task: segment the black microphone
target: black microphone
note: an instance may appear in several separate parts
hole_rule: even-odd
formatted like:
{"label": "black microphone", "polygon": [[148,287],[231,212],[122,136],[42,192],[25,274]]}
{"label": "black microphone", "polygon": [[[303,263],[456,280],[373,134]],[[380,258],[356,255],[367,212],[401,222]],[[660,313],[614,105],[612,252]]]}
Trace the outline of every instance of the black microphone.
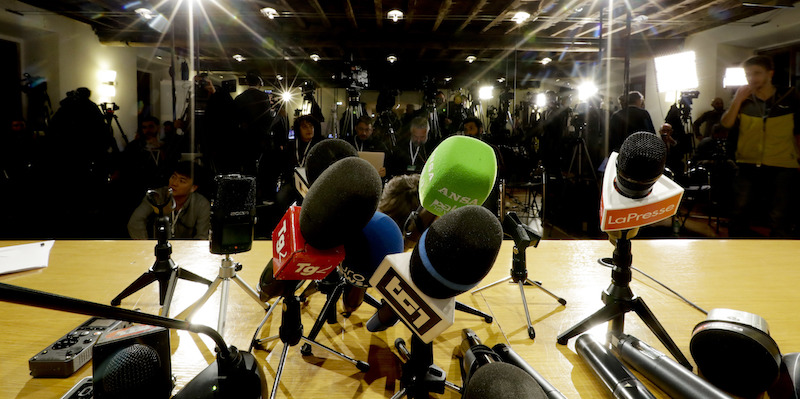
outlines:
{"label": "black microphone", "polygon": [[666,161],[667,149],[663,141],[653,133],[645,132],[637,132],[626,138],[621,147],[616,161],[617,177],[613,185],[621,195],[634,199],[642,198],[648,195],[655,183],[663,173]]}
{"label": "black microphone", "polygon": [[321,250],[330,249],[343,244],[347,238],[355,236],[367,225],[377,209],[382,189],[382,181],[376,170],[364,159],[349,157],[337,161],[323,172],[311,187],[306,196],[300,213],[299,224],[301,234],[308,244]]}
{"label": "black microphone", "polygon": [[461,365],[464,385],[468,385],[470,377],[474,374],[477,369],[490,363],[498,362],[502,362],[500,356],[488,347],[482,344],[476,333],[470,329],[466,328],[462,330],[462,342],[459,349],[462,355]]}
{"label": "black microphone", "polygon": [[635,337],[625,334],[621,334],[617,337],[612,335],[611,340],[612,347],[619,356],[623,360],[673,398],[678,399],[733,399],[731,397],[665,355]]}
{"label": "black microphone", "polygon": [[279,280],[274,278],[274,259],[271,258],[262,272],[259,280],[258,289],[259,299],[264,302],[268,302],[272,299],[283,295],[287,288],[286,286],[293,287],[292,292],[299,288],[303,284],[303,280]]}
{"label": "black microphone", "polygon": [[438,216],[421,206],[412,211],[407,218],[403,226],[403,233],[406,240],[414,243],[418,242],[421,235],[431,224]]}
{"label": "black microphone", "polygon": [[492,347],[493,351],[499,355],[504,362],[511,364],[521,369],[530,375],[540,385],[548,399],[567,399],[564,395],[553,386],[540,374],[534,369],[520,356],[509,346],[503,343],[499,343]]}
{"label": "black microphone", "polygon": [[611,353],[588,334],[582,334],[576,341],[576,350],[579,356],[591,367],[594,372],[603,382],[611,392],[616,399],[656,399],[643,384],[615,357]]}
{"label": "black microphone", "polygon": [[339,160],[349,157],[358,157],[358,152],[351,144],[344,140],[338,139],[325,139],[311,147],[307,156],[305,165],[306,169],[306,178],[310,187],[325,170]]}
{"label": "black microphone", "polygon": [[185,386],[173,399],[204,398],[259,398],[263,389],[266,389],[266,383],[254,356],[233,346],[228,347],[218,332],[208,326],[190,323],[186,321],[168,318],[115,307],[2,283],[0,283],[0,301],[66,312],[126,321],[173,329],[178,329],[206,335],[214,341],[217,347],[216,361],[212,363]]}

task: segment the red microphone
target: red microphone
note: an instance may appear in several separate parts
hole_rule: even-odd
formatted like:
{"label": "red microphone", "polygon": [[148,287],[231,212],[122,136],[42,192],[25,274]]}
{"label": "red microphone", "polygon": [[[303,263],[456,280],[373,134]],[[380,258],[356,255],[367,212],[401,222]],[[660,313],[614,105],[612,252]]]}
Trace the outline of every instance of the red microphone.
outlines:
{"label": "red microphone", "polygon": [[332,249],[322,250],[315,248],[308,244],[301,234],[299,222],[301,207],[291,206],[272,233],[274,266],[273,270],[275,279],[280,280],[316,280],[323,279],[339,265],[345,259],[345,252],[343,244]]}

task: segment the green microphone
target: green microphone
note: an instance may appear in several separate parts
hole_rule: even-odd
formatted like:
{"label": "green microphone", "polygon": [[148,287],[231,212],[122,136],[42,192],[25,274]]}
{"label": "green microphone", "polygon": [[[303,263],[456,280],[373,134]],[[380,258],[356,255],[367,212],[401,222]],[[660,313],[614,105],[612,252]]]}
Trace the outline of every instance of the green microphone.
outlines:
{"label": "green microphone", "polygon": [[487,144],[477,139],[466,136],[452,136],[440,143],[430,156],[425,164],[421,173],[419,187],[420,202],[423,207],[437,216],[441,216],[458,208],[468,205],[482,205],[494,186],[497,173],[497,162],[494,150]]}

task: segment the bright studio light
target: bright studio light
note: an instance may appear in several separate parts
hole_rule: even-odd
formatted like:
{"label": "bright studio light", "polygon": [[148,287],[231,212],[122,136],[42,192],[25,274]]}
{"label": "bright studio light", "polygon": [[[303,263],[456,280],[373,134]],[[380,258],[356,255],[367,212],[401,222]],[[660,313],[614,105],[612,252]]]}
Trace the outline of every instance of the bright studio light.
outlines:
{"label": "bright studio light", "polygon": [[699,84],[696,68],[696,57],[694,51],[690,51],[671,55],[655,58],[655,67],[657,84],[659,92],[683,91],[697,88]]}
{"label": "bright studio light", "polygon": [[578,95],[579,101],[583,102],[593,97],[598,91],[598,87],[592,82],[582,82],[578,87]]}
{"label": "bright studio light", "polygon": [[290,102],[291,101],[293,96],[291,92],[289,91],[284,91],[281,95],[281,97],[282,101],[286,102]]}
{"label": "bright studio light", "polygon": [[484,86],[479,88],[479,93],[478,91],[479,99],[484,100],[488,100],[493,98],[493,86]]}
{"label": "bright studio light", "polygon": [[547,97],[545,93],[537,93],[535,102],[536,106],[540,108],[544,108],[547,104]]}
{"label": "bright studio light", "polygon": [[743,86],[748,84],[745,73],[744,68],[738,67],[732,68],[726,68],[725,74],[723,80],[723,88],[732,87],[738,87]]}

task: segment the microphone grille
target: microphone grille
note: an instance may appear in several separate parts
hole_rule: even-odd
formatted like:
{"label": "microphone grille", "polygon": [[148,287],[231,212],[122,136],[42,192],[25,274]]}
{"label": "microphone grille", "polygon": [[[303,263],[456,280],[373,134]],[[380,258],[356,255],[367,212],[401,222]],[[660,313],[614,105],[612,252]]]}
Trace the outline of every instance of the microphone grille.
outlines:
{"label": "microphone grille", "polygon": [[538,383],[528,374],[521,369],[508,363],[494,362],[478,368],[470,378],[463,394],[463,399],[485,399],[508,398],[546,399],[547,395]]}
{"label": "microphone grille", "polygon": [[159,396],[159,391],[164,385],[160,378],[161,360],[156,350],[150,346],[139,344],[133,344],[118,351],[105,362],[102,372],[102,384],[95,384],[95,389],[101,388],[103,392],[96,392],[97,397],[104,397],[125,399],[130,398],[155,397]]}
{"label": "microphone grille", "polygon": [[663,173],[666,160],[667,151],[666,146],[659,136],[649,132],[636,132],[624,140],[617,158],[617,188],[626,196],[633,198],[640,198],[646,196],[653,185]]}

